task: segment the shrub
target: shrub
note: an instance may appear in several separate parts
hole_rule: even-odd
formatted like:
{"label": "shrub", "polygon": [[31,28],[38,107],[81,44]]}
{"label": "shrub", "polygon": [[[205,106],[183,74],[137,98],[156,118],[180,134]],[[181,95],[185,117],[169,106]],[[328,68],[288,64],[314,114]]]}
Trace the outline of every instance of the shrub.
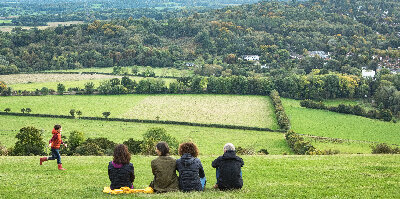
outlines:
{"label": "shrub", "polygon": [[102,152],[106,155],[113,155],[113,152],[116,145],[117,144],[111,141],[106,138],[99,137],[101,138],[89,138],[82,144],[84,145],[88,145],[86,144],[92,143],[98,145],[101,150],[102,148]]}
{"label": "shrub", "polygon": [[25,111],[26,112],[29,114],[31,112],[32,112],[31,108],[26,108]]}
{"label": "shrub", "polygon": [[102,113],[105,118],[108,118],[111,113],[109,112],[104,112]]}
{"label": "shrub", "polygon": [[42,87],[42,89],[40,91],[42,95],[48,95],[50,91],[47,87]]}
{"label": "shrub", "polygon": [[104,155],[104,150],[100,148],[97,144],[93,143],[86,143],[76,148],[75,153],[77,155],[87,155],[100,156]]}
{"label": "shrub", "polygon": [[392,117],[392,113],[389,109],[385,109],[381,111],[381,116],[384,121],[391,121],[393,116]]}
{"label": "shrub", "polygon": [[141,150],[141,146],[143,142],[144,141],[136,140],[135,140],[132,138],[131,138],[126,141],[122,143],[127,146],[130,153],[133,154],[137,154],[141,153],[142,149]]}
{"label": "shrub", "polygon": [[266,150],[268,149],[261,149],[257,152],[263,154],[267,155],[270,153]]}
{"label": "shrub", "polygon": [[84,93],[87,94],[93,94],[94,90],[94,86],[95,86],[93,82],[88,82],[83,86],[85,86]]}
{"label": "shrub", "polygon": [[171,155],[172,154],[177,154],[178,147],[178,143],[176,139],[168,134],[167,134],[165,129],[163,128],[151,128],[147,130],[147,131],[143,136],[143,142],[141,145],[142,153],[146,155],[156,155],[154,148],[157,143],[161,141],[167,142],[169,146]]}
{"label": "shrub", "polygon": [[74,131],[70,133],[68,141],[69,141],[69,148],[72,153],[74,152],[76,148],[80,146],[85,140],[84,137],[84,133],[82,132],[76,131]]}
{"label": "shrub", "polygon": [[400,154],[400,150],[399,147],[395,147],[391,148],[390,146],[385,143],[382,143],[375,146],[372,146],[372,154]]}
{"label": "shrub", "polygon": [[286,114],[281,101],[280,98],[279,94],[276,90],[272,90],[270,94],[271,99],[275,108],[275,112],[277,119],[277,121],[281,129],[288,130],[290,129],[290,123],[289,119]]}
{"label": "shrub", "polygon": [[71,109],[70,112],[69,112],[72,117],[75,117],[75,113],[76,113],[75,109]]}
{"label": "shrub", "polygon": [[1,144],[1,141],[0,144],[0,156],[7,156],[8,155],[8,151],[6,147],[5,146]]}
{"label": "shrub", "polygon": [[286,140],[289,146],[296,154],[301,155],[309,154],[313,154],[314,151],[316,151],[315,147],[313,147],[310,143],[310,142],[304,140],[304,138],[294,132],[295,131],[289,130],[285,135]]}
{"label": "shrub", "polygon": [[254,155],[255,153],[254,149],[252,148],[246,148],[238,146],[236,149],[236,153],[239,155]]}
{"label": "shrub", "polygon": [[20,156],[27,155],[43,155],[44,153],[45,142],[43,141],[42,134],[39,129],[37,129],[34,127],[28,126],[30,127],[25,127],[21,128],[19,133],[17,133],[16,137],[18,140],[15,145],[13,152],[13,155],[22,155]]}
{"label": "shrub", "polygon": [[65,92],[66,89],[64,85],[60,83],[57,85],[57,93],[61,95]]}
{"label": "shrub", "polygon": [[76,114],[80,117],[82,114],[83,113],[79,110],[75,112],[77,113]]}
{"label": "shrub", "polygon": [[6,108],[5,110],[4,108],[4,112],[8,112],[7,113],[11,111],[11,109],[10,108]]}

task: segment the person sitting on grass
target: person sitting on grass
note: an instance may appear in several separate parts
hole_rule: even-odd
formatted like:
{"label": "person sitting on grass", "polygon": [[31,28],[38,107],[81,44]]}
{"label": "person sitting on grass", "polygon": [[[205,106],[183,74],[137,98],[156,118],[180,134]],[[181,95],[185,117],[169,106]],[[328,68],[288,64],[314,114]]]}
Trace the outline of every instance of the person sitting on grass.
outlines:
{"label": "person sitting on grass", "polygon": [[179,154],[182,157],[176,161],[177,167],[179,174],[179,186],[180,190],[185,191],[203,191],[205,186],[206,182],[205,174],[201,162],[197,157],[199,153],[197,146],[194,143],[189,142],[180,144],[179,149]]}
{"label": "person sitting on grass", "polygon": [[243,185],[243,182],[241,168],[244,164],[244,162],[241,157],[236,156],[235,148],[232,143],[226,143],[223,149],[225,153],[216,159],[212,162],[212,167],[216,169],[216,174],[217,182],[214,186],[214,188],[218,188],[221,190],[237,189],[241,189]]}
{"label": "person sitting on grass", "polygon": [[115,147],[113,157],[113,161],[110,161],[108,167],[108,175],[111,182],[110,188],[113,189],[119,189],[122,187],[128,187],[132,189],[133,189],[133,184],[135,177],[134,172],[134,168],[132,163],[130,163],[131,158],[131,154],[129,153],[128,149],[125,145],[121,144],[120,144]]}
{"label": "person sitting on grass", "polygon": [[159,142],[156,146],[156,150],[155,150],[159,157],[151,161],[151,165],[152,171],[154,178],[150,185],[154,190],[156,192],[162,192],[175,191],[179,190],[178,177],[176,173],[176,160],[169,156],[169,145],[165,142]]}
{"label": "person sitting on grass", "polygon": [[44,157],[40,158],[40,164],[41,166],[43,162],[49,160],[53,160],[57,159],[58,169],[61,170],[67,170],[62,167],[61,157],[59,152],[60,146],[62,143],[66,148],[68,144],[64,144],[61,138],[61,133],[62,129],[61,125],[55,125],[52,131],[53,136],[52,137],[49,142],[49,147],[51,147],[52,156],[50,157]]}

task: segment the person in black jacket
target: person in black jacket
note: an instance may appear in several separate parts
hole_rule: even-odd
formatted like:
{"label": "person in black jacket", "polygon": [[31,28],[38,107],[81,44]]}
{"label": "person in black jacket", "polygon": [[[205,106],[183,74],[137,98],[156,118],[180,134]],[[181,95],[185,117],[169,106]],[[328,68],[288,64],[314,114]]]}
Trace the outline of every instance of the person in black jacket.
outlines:
{"label": "person in black jacket", "polygon": [[135,177],[134,172],[134,168],[132,163],[130,163],[131,156],[126,146],[122,144],[118,144],[115,148],[113,156],[113,161],[109,162],[108,171],[109,178],[111,182],[110,188],[113,189],[118,189],[122,187],[126,187],[133,188],[133,184]]}
{"label": "person in black jacket", "polygon": [[227,143],[224,147],[224,154],[216,159],[212,162],[212,168],[216,168],[216,172],[217,182],[214,188],[218,188],[221,190],[238,189],[242,189],[243,183],[241,168],[244,164],[242,158],[236,156],[235,148],[232,143]]}
{"label": "person in black jacket", "polygon": [[180,190],[185,191],[203,191],[206,183],[205,174],[201,162],[197,157],[199,152],[197,147],[194,143],[188,142],[180,144],[179,149],[179,155],[181,155],[180,159],[176,160],[176,164],[179,175],[179,186]]}

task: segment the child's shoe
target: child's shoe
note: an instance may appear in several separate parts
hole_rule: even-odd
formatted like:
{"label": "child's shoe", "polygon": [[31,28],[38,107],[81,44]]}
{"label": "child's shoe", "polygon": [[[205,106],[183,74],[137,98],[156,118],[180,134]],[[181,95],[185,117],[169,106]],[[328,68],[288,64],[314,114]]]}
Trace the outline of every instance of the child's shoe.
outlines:
{"label": "child's shoe", "polygon": [[40,158],[40,164],[41,166],[43,162],[46,161],[47,161],[47,157],[44,157]]}
{"label": "child's shoe", "polygon": [[67,170],[62,167],[62,164],[58,164],[58,169],[61,170]]}

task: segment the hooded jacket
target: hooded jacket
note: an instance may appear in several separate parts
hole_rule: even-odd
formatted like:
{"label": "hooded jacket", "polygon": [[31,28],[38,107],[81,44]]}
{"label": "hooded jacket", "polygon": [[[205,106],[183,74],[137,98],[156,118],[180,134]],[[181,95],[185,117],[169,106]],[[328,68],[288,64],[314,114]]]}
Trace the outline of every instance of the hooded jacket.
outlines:
{"label": "hooded jacket", "polygon": [[56,130],[53,127],[52,133],[53,135],[49,142],[49,145],[51,142],[51,148],[54,149],[59,149],[61,144],[63,144],[63,142],[61,138],[61,133]]}
{"label": "hooded jacket", "polygon": [[244,163],[242,159],[243,158],[237,157],[235,151],[227,151],[221,156],[220,156],[212,162],[212,167],[217,168],[218,168],[219,172],[219,176],[217,180],[218,188],[222,190],[231,189],[238,189],[242,188],[243,184],[243,180],[241,174],[241,168],[244,164]]}
{"label": "hooded jacket", "polygon": [[202,186],[200,180],[200,178],[204,178],[205,174],[200,160],[199,159],[194,157],[190,154],[188,153],[184,153],[181,158],[176,161],[177,169],[179,173],[179,186],[180,190],[185,191],[194,191],[192,190],[200,191],[202,190]]}
{"label": "hooded jacket", "polygon": [[109,178],[111,182],[110,188],[113,189],[118,189],[122,187],[126,187],[133,188],[132,184],[135,178],[134,172],[134,168],[132,163],[126,164],[117,164],[112,161],[110,163],[109,161],[108,172]]}

